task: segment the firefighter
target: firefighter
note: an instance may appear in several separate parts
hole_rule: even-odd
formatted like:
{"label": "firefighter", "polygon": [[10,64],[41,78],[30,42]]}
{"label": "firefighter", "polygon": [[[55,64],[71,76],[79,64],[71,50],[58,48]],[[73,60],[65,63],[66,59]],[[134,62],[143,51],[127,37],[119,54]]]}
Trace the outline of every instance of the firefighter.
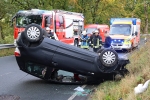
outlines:
{"label": "firefighter", "polygon": [[89,42],[91,42],[91,47],[92,47],[94,52],[97,52],[99,48],[100,49],[101,49],[102,43],[102,39],[99,34],[99,31],[97,30],[96,29],[90,37]]}
{"label": "firefighter", "polygon": [[89,37],[86,32],[87,31],[83,31],[82,34],[80,42],[81,40],[81,46],[80,47],[84,49],[89,49],[89,45],[88,40],[89,42]]}
{"label": "firefighter", "polygon": [[48,27],[46,27],[46,32],[48,33],[47,37],[51,39],[55,39],[54,34],[52,33],[50,28]]}

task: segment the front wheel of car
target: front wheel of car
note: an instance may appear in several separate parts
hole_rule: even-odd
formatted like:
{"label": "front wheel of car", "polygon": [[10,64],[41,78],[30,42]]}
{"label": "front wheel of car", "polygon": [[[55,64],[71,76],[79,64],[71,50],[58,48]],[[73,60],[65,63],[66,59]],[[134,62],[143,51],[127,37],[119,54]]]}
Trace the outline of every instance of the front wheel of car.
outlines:
{"label": "front wheel of car", "polygon": [[40,26],[36,24],[32,24],[28,25],[25,29],[24,35],[26,39],[30,42],[35,42],[39,41],[42,37],[43,36],[43,32],[41,26]]}
{"label": "front wheel of car", "polygon": [[101,52],[99,56],[100,61],[102,64],[104,66],[109,68],[110,67],[116,66],[118,63],[118,55],[116,51],[111,49],[105,49],[102,51]]}

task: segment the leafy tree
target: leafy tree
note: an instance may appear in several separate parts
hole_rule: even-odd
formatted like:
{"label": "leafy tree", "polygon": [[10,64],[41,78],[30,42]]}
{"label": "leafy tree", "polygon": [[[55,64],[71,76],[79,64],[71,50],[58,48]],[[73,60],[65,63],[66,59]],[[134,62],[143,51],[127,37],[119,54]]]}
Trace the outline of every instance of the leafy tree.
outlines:
{"label": "leafy tree", "polygon": [[58,9],[76,12],[83,13],[85,17],[85,24],[91,23],[108,24],[109,26],[109,22],[110,18],[115,17],[133,17],[140,18],[142,23],[141,24],[141,29],[142,33],[148,33],[149,29],[148,25],[150,18],[149,13],[150,15],[150,9],[149,4],[150,6],[150,1],[148,0],[0,0],[0,25],[0,43],[5,42],[9,42],[13,41],[13,28],[10,27],[10,20],[14,14],[20,10],[39,9],[48,9],[46,10]]}

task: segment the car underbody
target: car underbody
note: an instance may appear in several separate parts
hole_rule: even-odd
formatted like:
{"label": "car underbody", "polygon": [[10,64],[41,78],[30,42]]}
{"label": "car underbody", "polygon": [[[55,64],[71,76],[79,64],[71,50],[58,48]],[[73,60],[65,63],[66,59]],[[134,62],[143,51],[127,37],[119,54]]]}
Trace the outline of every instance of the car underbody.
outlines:
{"label": "car underbody", "polygon": [[[90,83],[88,84],[99,83],[103,81],[103,80],[114,79],[119,79],[123,77],[129,71],[124,67],[129,63],[129,59],[119,57],[115,50],[111,49],[105,49],[100,52],[96,53],[91,51],[82,49],[78,47],[63,43],[62,42],[47,38],[45,35],[46,34],[44,30],[38,25],[34,24],[31,24],[26,27],[24,32],[20,33],[17,40],[17,46],[15,52],[16,56],[16,60],[20,69],[25,72],[30,74],[36,77],[46,80],[46,81],[64,84],[85,84]],[[73,73],[73,75],[58,74],[60,70],[68,72]]]}

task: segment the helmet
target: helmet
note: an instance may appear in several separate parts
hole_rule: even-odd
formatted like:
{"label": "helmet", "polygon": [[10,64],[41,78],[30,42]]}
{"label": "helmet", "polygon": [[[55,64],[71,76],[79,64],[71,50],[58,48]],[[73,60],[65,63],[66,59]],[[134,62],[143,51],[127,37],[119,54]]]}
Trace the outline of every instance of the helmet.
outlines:
{"label": "helmet", "polygon": [[97,30],[96,30],[92,32],[93,34],[98,33],[100,32]]}
{"label": "helmet", "polygon": [[98,33],[100,31],[96,30],[95,29],[94,33]]}
{"label": "helmet", "polygon": [[46,27],[46,30],[50,30],[50,28],[48,27]]}
{"label": "helmet", "polygon": [[86,31],[83,31],[82,34],[85,35],[87,34]]}

